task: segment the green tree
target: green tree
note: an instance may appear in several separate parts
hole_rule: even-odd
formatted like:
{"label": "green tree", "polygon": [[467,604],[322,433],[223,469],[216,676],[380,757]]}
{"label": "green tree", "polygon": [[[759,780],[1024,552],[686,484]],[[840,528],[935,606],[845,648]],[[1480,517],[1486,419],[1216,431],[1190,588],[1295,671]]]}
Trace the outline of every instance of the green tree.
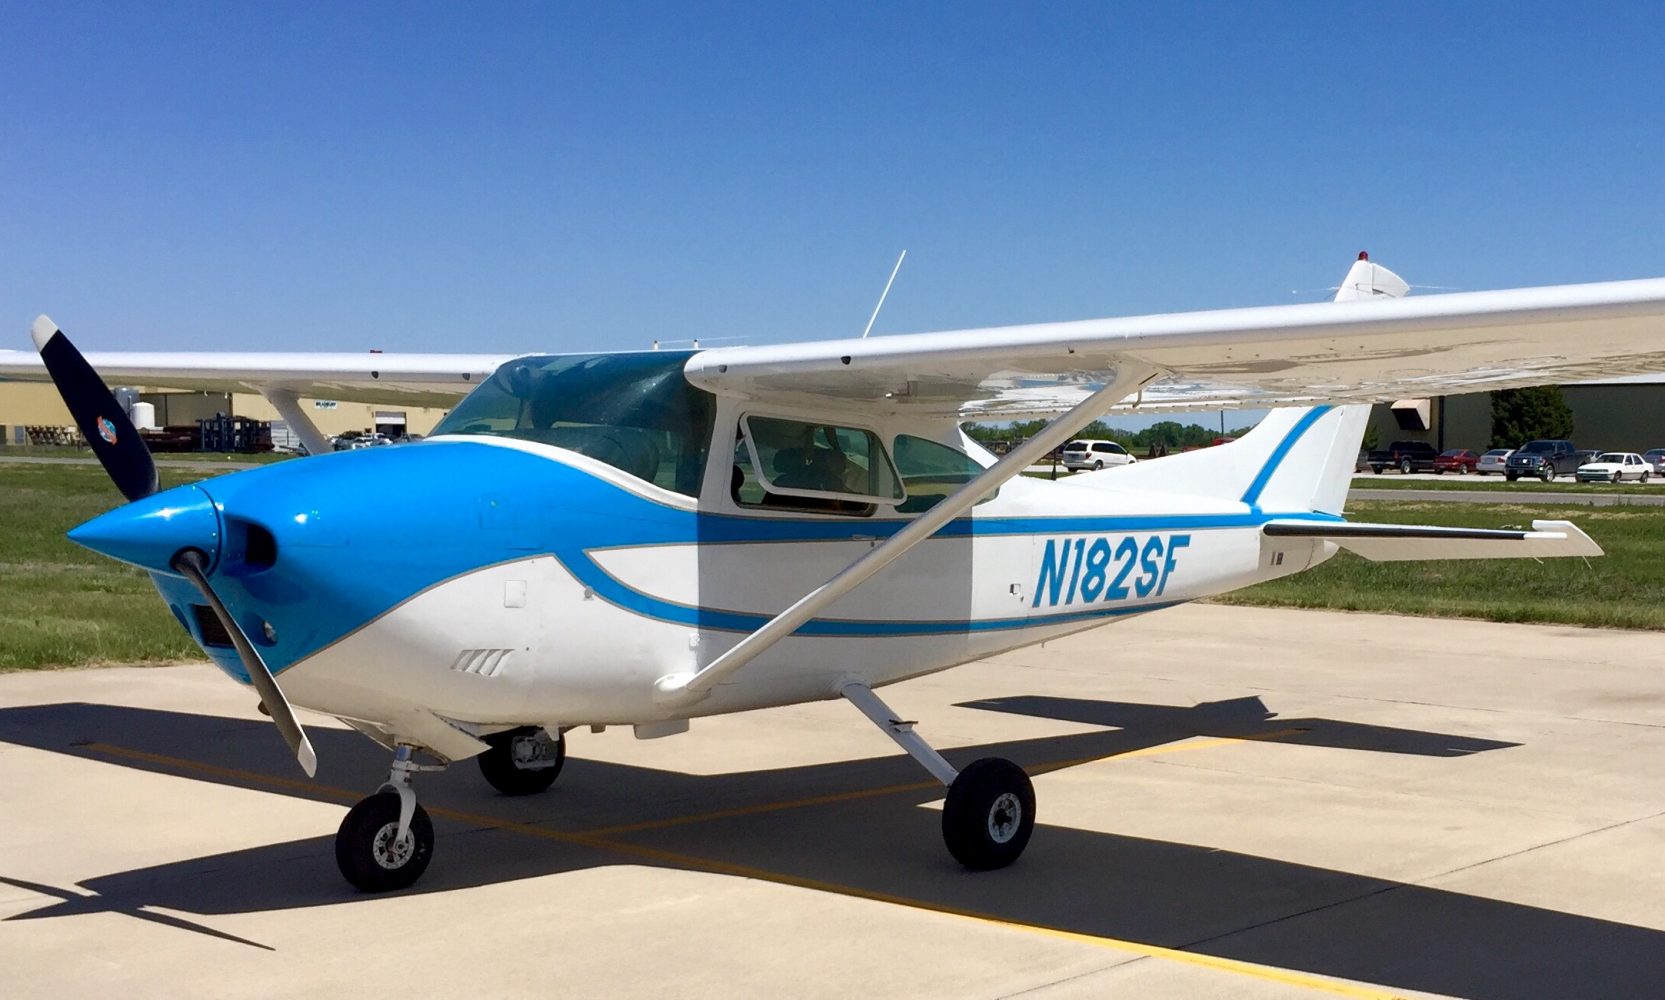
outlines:
{"label": "green tree", "polygon": [[1574,430],[1573,416],[1558,385],[1495,391],[1491,392],[1492,434],[1491,447],[1516,448],[1526,441],[1536,439],[1567,439],[1572,437]]}

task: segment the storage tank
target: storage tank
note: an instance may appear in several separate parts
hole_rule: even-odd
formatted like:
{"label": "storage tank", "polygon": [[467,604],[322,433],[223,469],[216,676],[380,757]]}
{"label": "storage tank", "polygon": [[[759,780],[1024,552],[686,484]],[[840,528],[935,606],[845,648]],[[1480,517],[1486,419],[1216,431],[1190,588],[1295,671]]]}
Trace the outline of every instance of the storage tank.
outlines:
{"label": "storage tank", "polygon": [[134,402],[130,408],[129,415],[131,421],[135,428],[143,430],[148,429],[156,429],[155,408],[154,404],[146,402]]}

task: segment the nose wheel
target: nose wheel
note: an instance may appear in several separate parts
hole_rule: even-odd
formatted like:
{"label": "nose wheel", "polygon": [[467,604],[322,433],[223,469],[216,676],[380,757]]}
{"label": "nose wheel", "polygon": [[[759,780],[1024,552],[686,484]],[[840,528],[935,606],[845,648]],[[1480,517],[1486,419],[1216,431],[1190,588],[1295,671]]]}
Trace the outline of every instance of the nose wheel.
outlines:
{"label": "nose wheel", "polygon": [[411,775],[419,771],[443,769],[440,765],[416,764],[409,746],[398,747],[388,781],[376,793],[360,801],[347,814],[337,832],[334,849],[339,870],[351,885],[363,892],[376,893],[408,888],[420,878],[431,860],[434,844],[434,830],[426,811],[417,803],[410,782]]}

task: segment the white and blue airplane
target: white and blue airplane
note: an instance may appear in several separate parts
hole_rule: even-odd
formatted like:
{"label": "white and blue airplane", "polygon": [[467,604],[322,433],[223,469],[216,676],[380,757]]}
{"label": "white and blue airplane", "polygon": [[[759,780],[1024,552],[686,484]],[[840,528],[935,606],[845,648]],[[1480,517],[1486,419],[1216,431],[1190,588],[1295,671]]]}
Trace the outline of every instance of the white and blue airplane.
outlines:
{"label": "white and blue airplane", "polygon": [[[1530,530],[1481,530],[1361,523],[1344,518],[1345,499],[1371,401],[1665,370],[1665,279],[1412,297],[1400,277],[1360,256],[1332,302],[756,347],[521,357],[367,354],[80,354],[46,316],[32,328],[39,354],[0,352],[0,377],[54,380],[92,448],[130,502],[72,530],[73,541],[148,571],[173,615],[227,675],[252,689],[309,776],[317,762],[294,707],[339,718],[392,752],[389,781],[347,813],[335,840],[340,871],[361,891],[409,887],[432,859],[434,831],[411,786],[413,774],[475,756],[487,781],[509,796],[547,790],[560,771],[570,730],[629,724],[642,739],[686,732],[695,717],[844,697],[947,787],[941,827],[950,854],[972,870],[1007,866],[1025,850],[1037,813],[1030,779],[1011,761],[987,757],[957,771],[874,693],[883,685],[1305,570],[1346,548],[1371,559],[1597,556],[1602,550],[1572,523],[1536,521]],[[154,462],[105,383],[262,392],[317,455],[158,492]],[[1109,410],[1238,406],[1274,408],[1249,435],[1226,445],[1055,482],[1020,477],[1023,470]],[[297,401],[304,397],[453,406],[425,442],[333,454]],[[997,461],[961,432],[962,420],[1054,414],[1041,432]]]}

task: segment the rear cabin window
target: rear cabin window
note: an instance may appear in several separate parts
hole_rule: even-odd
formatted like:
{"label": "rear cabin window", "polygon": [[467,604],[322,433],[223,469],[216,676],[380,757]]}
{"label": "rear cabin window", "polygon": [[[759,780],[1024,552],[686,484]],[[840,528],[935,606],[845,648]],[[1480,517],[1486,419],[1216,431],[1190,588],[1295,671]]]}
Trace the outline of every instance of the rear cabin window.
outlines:
{"label": "rear cabin window", "polygon": [[735,501],[741,505],[863,515],[872,513],[877,503],[903,500],[903,486],[877,435],[866,429],[824,423],[748,415],[741,423],[735,455],[735,470],[731,487]]}
{"label": "rear cabin window", "polygon": [[[953,448],[931,440],[911,435],[897,435],[893,448],[896,467],[906,488],[907,500],[896,508],[900,513],[917,513],[929,510],[961,486],[983,472],[984,468],[968,456]],[[978,501],[979,505],[995,498],[998,490]]]}

